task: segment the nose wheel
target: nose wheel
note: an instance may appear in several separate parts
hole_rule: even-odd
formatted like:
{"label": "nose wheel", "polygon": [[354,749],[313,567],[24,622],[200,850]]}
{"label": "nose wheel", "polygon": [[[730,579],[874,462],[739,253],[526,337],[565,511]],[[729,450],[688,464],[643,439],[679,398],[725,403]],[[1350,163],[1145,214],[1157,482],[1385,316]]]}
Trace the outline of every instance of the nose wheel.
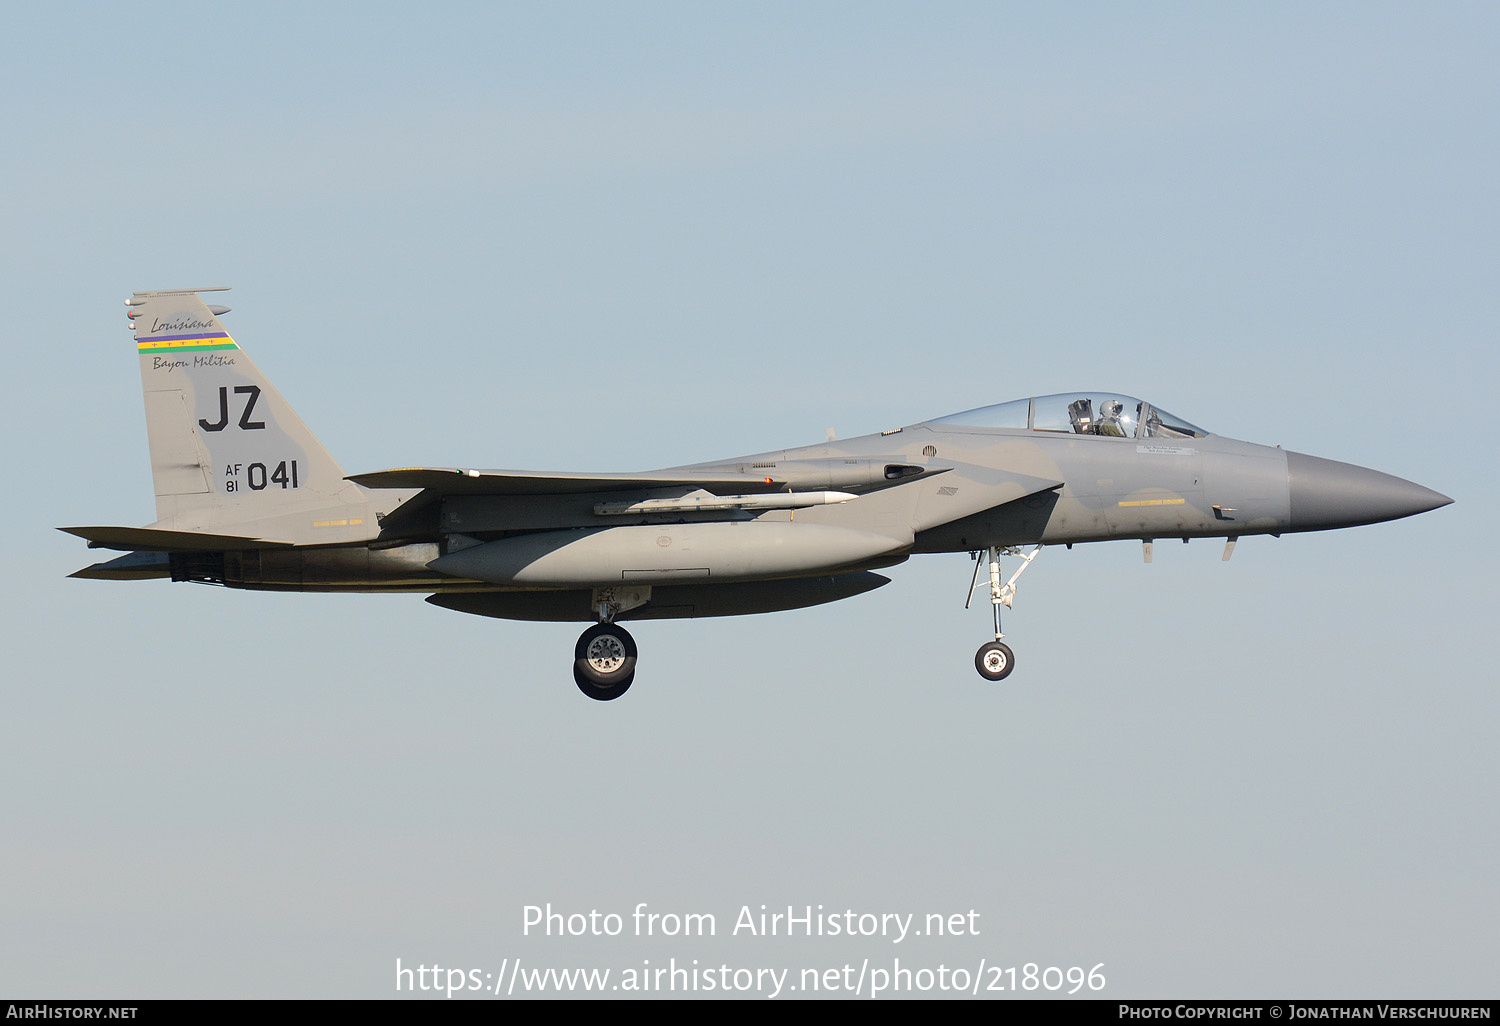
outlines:
{"label": "nose wheel", "polygon": [[[1002,640],[1000,606],[1011,608],[1016,591],[1016,581],[1041,551],[1042,546],[1038,544],[1028,553],[1023,556],[1023,563],[1005,584],[1001,585],[1000,558],[1002,554],[1021,555],[1019,549],[991,547],[983,553],[988,556],[989,582],[993,611],[995,640],[980,647],[975,657],[975,666],[981,676],[990,681],[1001,681],[1008,677],[1014,668],[1014,653]],[[979,551],[971,553],[976,562],[973,579],[965,609],[969,607],[975,591],[980,587],[979,580],[980,569],[984,562]]]}
{"label": "nose wheel", "polygon": [[581,635],[575,647],[574,677],[579,689],[590,698],[602,701],[612,700],[623,695],[633,682],[637,653],[636,645],[630,634],[621,627],[612,623],[600,623],[589,628]]}
{"label": "nose wheel", "polygon": [[999,681],[1005,679],[1011,672],[1014,666],[1014,656],[1012,650],[1002,642],[997,641],[986,644],[979,649],[975,658],[975,664],[978,671],[982,676],[991,681]]}

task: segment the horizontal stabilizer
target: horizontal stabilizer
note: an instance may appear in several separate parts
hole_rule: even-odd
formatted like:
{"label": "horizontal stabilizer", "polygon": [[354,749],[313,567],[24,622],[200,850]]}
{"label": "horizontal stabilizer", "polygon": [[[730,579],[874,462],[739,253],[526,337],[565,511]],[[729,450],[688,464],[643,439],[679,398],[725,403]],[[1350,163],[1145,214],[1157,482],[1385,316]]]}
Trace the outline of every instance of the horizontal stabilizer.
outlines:
{"label": "horizontal stabilizer", "polygon": [[786,482],[751,474],[697,473],[678,471],[660,471],[626,475],[594,473],[554,473],[500,470],[471,470],[444,468],[404,468],[349,476],[348,480],[367,488],[394,489],[421,488],[445,495],[545,495],[684,486],[710,490],[732,490],[742,493],[770,492],[785,487]]}
{"label": "horizontal stabilizer", "polygon": [[171,577],[170,557],[164,552],[131,552],[112,560],[94,564],[68,576],[75,578],[103,580],[131,580],[162,579]]}
{"label": "horizontal stabilizer", "polygon": [[90,547],[153,552],[245,550],[289,547],[292,543],[279,540],[192,532],[167,531],[149,528],[135,528],[107,526],[61,527],[64,532],[86,539]]}

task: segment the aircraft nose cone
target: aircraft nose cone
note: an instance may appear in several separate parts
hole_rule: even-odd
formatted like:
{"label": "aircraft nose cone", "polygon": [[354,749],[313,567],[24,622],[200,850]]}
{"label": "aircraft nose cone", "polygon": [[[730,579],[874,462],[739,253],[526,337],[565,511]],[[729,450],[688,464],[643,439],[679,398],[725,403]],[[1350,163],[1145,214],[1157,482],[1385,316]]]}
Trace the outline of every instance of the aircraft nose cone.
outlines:
{"label": "aircraft nose cone", "polygon": [[1287,452],[1291,531],[1304,531],[1364,525],[1411,516],[1450,504],[1453,500],[1447,496],[1404,479],[1358,466],[1292,452]]}

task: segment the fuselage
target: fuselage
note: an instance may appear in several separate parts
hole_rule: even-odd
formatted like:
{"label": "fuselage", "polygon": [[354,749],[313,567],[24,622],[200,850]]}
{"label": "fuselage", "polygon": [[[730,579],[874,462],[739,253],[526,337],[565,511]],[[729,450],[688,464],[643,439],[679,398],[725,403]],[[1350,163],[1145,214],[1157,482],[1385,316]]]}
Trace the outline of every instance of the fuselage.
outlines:
{"label": "fuselage", "polygon": [[[435,504],[428,519],[432,538],[418,541],[378,536],[357,544],[174,557],[178,565],[206,572],[185,574],[248,588],[315,590],[515,591],[594,588],[623,583],[703,585],[836,575],[889,566],[912,554],[1128,539],[1235,537],[1337,528],[1411,515],[1449,502],[1446,496],[1376,471],[1207,433],[1147,436],[1139,427],[1130,435],[930,421],[871,435],[678,468],[696,473],[753,473],[788,481],[788,489],[845,488],[857,493],[852,500],[797,509],[685,512],[599,517],[615,491],[535,496],[454,496]],[[370,524],[380,523],[412,494],[365,488]],[[648,499],[682,494],[681,487],[640,491]]]}

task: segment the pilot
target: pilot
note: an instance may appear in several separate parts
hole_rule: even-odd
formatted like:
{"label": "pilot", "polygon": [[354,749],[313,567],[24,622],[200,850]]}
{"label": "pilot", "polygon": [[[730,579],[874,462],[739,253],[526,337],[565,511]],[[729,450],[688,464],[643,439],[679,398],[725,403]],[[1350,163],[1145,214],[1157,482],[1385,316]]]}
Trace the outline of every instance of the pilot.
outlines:
{"label": "pilot", "polygon": [[1096,430],[1099,435],[1118,437],[1125,437],[1125,432],[1121,423],[1121,415],[1124,406],[1119,400],[1108,400],[1101,404],[1101,414]]}

